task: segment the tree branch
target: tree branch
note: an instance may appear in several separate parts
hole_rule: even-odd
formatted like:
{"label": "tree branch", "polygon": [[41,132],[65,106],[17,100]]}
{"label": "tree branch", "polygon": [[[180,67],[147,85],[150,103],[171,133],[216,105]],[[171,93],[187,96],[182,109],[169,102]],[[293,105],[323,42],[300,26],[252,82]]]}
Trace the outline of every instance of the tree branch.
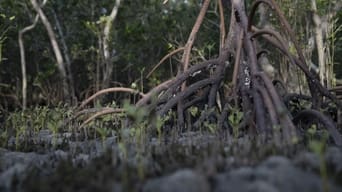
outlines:
{"label": "tree branch", "polygon": [[[22,106],[23,110],[25,110],[27,106],[27,84],[26,65],[25,50],[24,46],[23,37],[24,33],[25,33],[31,30],[35,27],[38,22],[39,18],[39,15],[37,14],[34,19],[33,23],[30,25],[19,31],[18,38],[19,45],[20,51],[21,66],[22,72]],[[44,0],[41,6],[43,6],[46,4],[47,0]]]}
{"label": "tree branch", "polygon": [[62,55],[56,39],[56,37],[52,27],[48,19],[44,13],[41,8],[38,4],[36,0],[30,0],[35,10],[38,14],[42,21],[48,33],[49,38],[55,55],[57,62],[57,64],[59,71],[60,72],[63,84],[63,90],[64,96],[66,96],[68,100],[70,99],[69,90],[69,85],[67,81],[67,76],[66,72]]}

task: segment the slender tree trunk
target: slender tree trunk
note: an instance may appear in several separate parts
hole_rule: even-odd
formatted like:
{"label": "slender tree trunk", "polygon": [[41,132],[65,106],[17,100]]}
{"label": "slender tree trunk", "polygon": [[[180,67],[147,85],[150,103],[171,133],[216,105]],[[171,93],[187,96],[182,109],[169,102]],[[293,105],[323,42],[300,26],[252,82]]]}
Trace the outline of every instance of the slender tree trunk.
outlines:
{"label": "slender tree trunk", "polygon": [[[19,45],[20,51],[21,66],[22,72],[22,106],[23,110],[25,110],[27,106],[27,81],[26,66],[25,49],[23,39],[24,32],[25,33],[31,30],[35,27],[38,22],[39,18],[39,15],[37,14],[34,19],[33,23],[30,25],[19,31],[18,38]],[[44,0],[42,4],[43,7],[46,4],[47,0]]]}
{"label": "slender tree trunk", "polygon": [[109,82],[110,82],[113,70],[112,57],[109,44],[111,39],[110,38],[110,34],[112,26],[112,24],[116,17],[120,6],[121,0],[116,0],[116,2],[111,12],[111,13],[107,18],[103,33],[103,50],[104,60],[105,68],[104,66],[103,88],[107,88],[109,86]]}
{"label": "slender tree trunk", "polygon": [[317,9],[316,0],[311,0],[311,8],[313,12],[313,20],[315,27],[314,31],[315,35],[316,46],[318,55],[318,56],[319,75],[321,83],[325,86],[327,85],[326,82],[327,82],[326,75],[325,56],[324,52],[323,37],[322,24],[321,19],[317,12]]}
{"label": "slender tree trunk", "polygon": [[36,0],[30,0],[35,10],[38,14],[42,21],[48,33],[49,38],[55,55],[57,62],[58,69],[60,73],[62,79],[63,89],[64,98],[66,98],[68,103],[70,101],[69,86],[67,79],[67,75],[64,64],[63,58],[59,47],[56,38],[56,36],[50,23],[48,19],[38,4]]}
{"label": "slender tree trunk", "polygon": [[69,87],[70,95],[72,100],[70,100],[76,104],[77,101],[76,100],[75,87],[73,78],[72,74],[71,65],[71,60],[70,60],[68,47],[66,43],[64,34],[62,28],[56,13],[52,8],[53,15],[56,23],[56,26],[60,39],[63,49],[63,52],[65,60],[67,76],[68,79],[67,79],[70,86]]}

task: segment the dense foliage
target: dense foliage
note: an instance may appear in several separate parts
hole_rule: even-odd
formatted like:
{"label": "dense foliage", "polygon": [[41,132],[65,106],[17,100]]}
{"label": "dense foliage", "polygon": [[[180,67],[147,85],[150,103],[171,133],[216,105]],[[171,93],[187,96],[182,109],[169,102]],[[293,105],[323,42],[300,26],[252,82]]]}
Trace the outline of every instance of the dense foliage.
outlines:
{"label": "dense foliage", "polygon": [[[113,28],[110,36],[111,62],[113,69],[110,86],[129,86],[133,83],[138,83],[140,89],[147,90],[164,80],[176,74],[177,70],[176,61],[180,59],[181,54],[166,61],[146,80],[146,75],[158,62],[167,53],[184,45],[201,6],[200,1],[170,1],[165,4],[158,0],[146,0],[142,1],[126,0],[120,4],[117,18],[113,22]],[[61,0],[63,1],[48,1],[43,10],[54,27],[58,42],[64,55],[70,57],[72,77],[75,81],[74,88],[78,100],[82,100],[88,95],[103,87],[99,86],[103,74],[101,64],[105,62],[102,54],[101,39],[105,22],[114,4],[112,1],[96,1],[92,0],[80,1],[70,0],[72,1]],[[36,14],[29,1],[23,1],[1,0],[0,5],[0,43],[1,47],[0,80],[0,98],[1,108],[16,107],[20,106],[22,96],[21,89],[22,79],[18,41],[18,31],[32,23]],[[28,102],[30,106],[42,103],[55,105],[62,101],[60,79],[53,51],[47,34],[40,20],[36,27],[24,35],[28,81]],[[212,1],[202,27],[197,37],[193,51],[193,62],[210,58],[218,54],[219,24],[219,17],[217,1]],[[301,41],[305,45],[311,36],[305,27],[313,27],[307,24],[310,7],[309,2],[298,2],[280,1],[284,10],[294,27]],[[342,74],[341,69],[342,55],[338,54],[341,50],[341,11],[328,22],[334,22],[331,35],[327,44],[331,47],[336,77],[340,78]],[[334,4],[323,1],[318,1],[321,15],[327,14]],[[62,47],[62,40],[66,43],[66,47]],[[224,1],[225,7],[230,5]],[[277,20],[273,24],[277,26]]]}
{"label": "dense foliage", "polygon": [[[164,5],[159,1],[124,1],[119,8],[118,16],[114,22],[110,43],[113,58],[112,63],[114,69],[110,86],[127,86],[143,77],[145,89],[152,86],[175,73],[176,67],[170,59],[170,65],[164,65],[147,81],[144,77],[160,59],[170,51],[184,44],[201,4],[193,2],[181,2]],[[103,60],[100,44],[105,19],[114,3],[108,1],[93,1],[48,1],[44,8],[45,13],[54,27],[58,40],[66,42],[68,50],[64,50],[71,60],[71,66],[72,76],[75,81],[75,87],[78,99],[84,99],[86,92],[94,92],[95,84],[100,83],[96,78],[99,72],[96,68]],[[32,23],[35,13],[29,2],[11,1],[4,0],[0,3],[1,15],[1,40],[2,50],[1,73],[1,99],[2,107],[10,106],[19,106],[21,95],[21,73],[18,40],[18,31],[28,25]],[[50,100],[55,100],[51,104],[57,104],[61,98],[52,98],[57,96],[59,90],[58,73],[55,58],[47,35],[43,25],[39,22],[35,28],[24,35],[28,80],[29,104],[36,104]],[[217,52],[217,46],[213,43],[218,37],[217,23],[210,19],[217,18],[217,10],[212,6],[212,13],[208,15],[205,29],[200,35],[198,43],[198,51],[205,57],[209,57]],[[61,37],[56,26],[58,21],[64,36]]]}

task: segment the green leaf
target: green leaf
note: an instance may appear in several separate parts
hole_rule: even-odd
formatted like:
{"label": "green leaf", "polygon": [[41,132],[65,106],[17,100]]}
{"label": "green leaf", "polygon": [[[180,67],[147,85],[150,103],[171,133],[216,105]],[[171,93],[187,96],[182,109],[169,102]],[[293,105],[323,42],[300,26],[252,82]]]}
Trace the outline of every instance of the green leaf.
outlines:
{"label": "green leaf", "polygon": [[48,123],[47,121],[47,126],[49,130],[53,130],[55,128],[56,124],[50,121]]}
{"label": "green leaf", "polygon": [[192,106],[191,108],[190,106],[189,112],[190,110],[190,114],[194,117],[198,115],[199,111],[198,107],[194,106]]}
{"label": "green leaf", "polygon": [[312,125],[307,131],[310,135],[314,135],[317,131],[317,125]]}
{"label": "green leaf", "polygon": [[322,154],[324,150],[324,144],[325,146],[324,142],[320,141],[318,141],[314,140],[316,141],[312,141],[309,143],[309,147],[314,153],[318,154]]}

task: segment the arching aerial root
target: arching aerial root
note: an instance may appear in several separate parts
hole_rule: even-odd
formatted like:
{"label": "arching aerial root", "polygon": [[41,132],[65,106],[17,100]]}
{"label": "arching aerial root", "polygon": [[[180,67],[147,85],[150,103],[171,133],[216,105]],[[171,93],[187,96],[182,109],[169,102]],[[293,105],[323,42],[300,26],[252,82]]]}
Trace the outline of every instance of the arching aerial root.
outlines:
{"label": "arching aerial root", "polygon": [[[220,35],[225,38],[220,49],[220,55],[216,58],[194,64],[180,72],[173,78],[168,80],[153,88],[146,94],[125,88],[120,88],[133,94],[138,94],[142,97],[134,105],[138,108],[144,108],[145,112],[143,119],[149,122],[151,116],[158,116],[162,118],[172,114],[164,124],[163,129],[168,124],[178,129],[200,127],[207,124],[215,125],[217,130],[225,130],[231,135],[248,134],[266,135],[266,140],[274,140],[286,144],[293,144],[300,136],[298,126],[303,119],[310,118],[316,118],[328,132],[336,145],[342,145],[341,133],[337,130],[335,123],[318,110],[308,109],[301,111],[293,119],[291,111],[286,103],[289,97],[282,98],[272,81],[258,65],[258,52],[256,46],[260,38],[272,45],[289,60],[290,64],[299,68],[304,74],[312,96],[302,97],[311,102],[311,108],[319,109],[323,100],[330,100],[337,108],[342,109],[342,103],[321,84],[316,74],[309,70],[294,34],[283,14],[274,0],[257,0],[252,6],[251,13],[247,17],[243,1],[231,0],[231,13],[229,33]],[[262,2],[271,7],[279,18],[280,25],[288,35],[296,50],[296,55],[289,51],[284,39],[278,32],[267,29],[259,29],[253,26],[252,20],[255,16],[255,11]],[[92,116],[85,120],[82,126],[104,114],[117,113],[118,109],[103,109],[103,111],[98,111]],[[227,63],[231,58],[235,58],[233,76],[230,83],[225,81],[226,72],[233,69]],[[83,108],[90,101],[103,93],[107,93],[110,91],[103,91],[84,101],[79,109]],[[178,49],[168,56],[182,50],[189,51],[189,47]],[[127,126],[133,125],[135,120],[129,120]],[[221,34],[225,31],[221,28]],[[125,112],[124,108],[119,112]],[[190,125],[183,122],[191,122]],[[191,35],[195,36],[197,32]]]}

